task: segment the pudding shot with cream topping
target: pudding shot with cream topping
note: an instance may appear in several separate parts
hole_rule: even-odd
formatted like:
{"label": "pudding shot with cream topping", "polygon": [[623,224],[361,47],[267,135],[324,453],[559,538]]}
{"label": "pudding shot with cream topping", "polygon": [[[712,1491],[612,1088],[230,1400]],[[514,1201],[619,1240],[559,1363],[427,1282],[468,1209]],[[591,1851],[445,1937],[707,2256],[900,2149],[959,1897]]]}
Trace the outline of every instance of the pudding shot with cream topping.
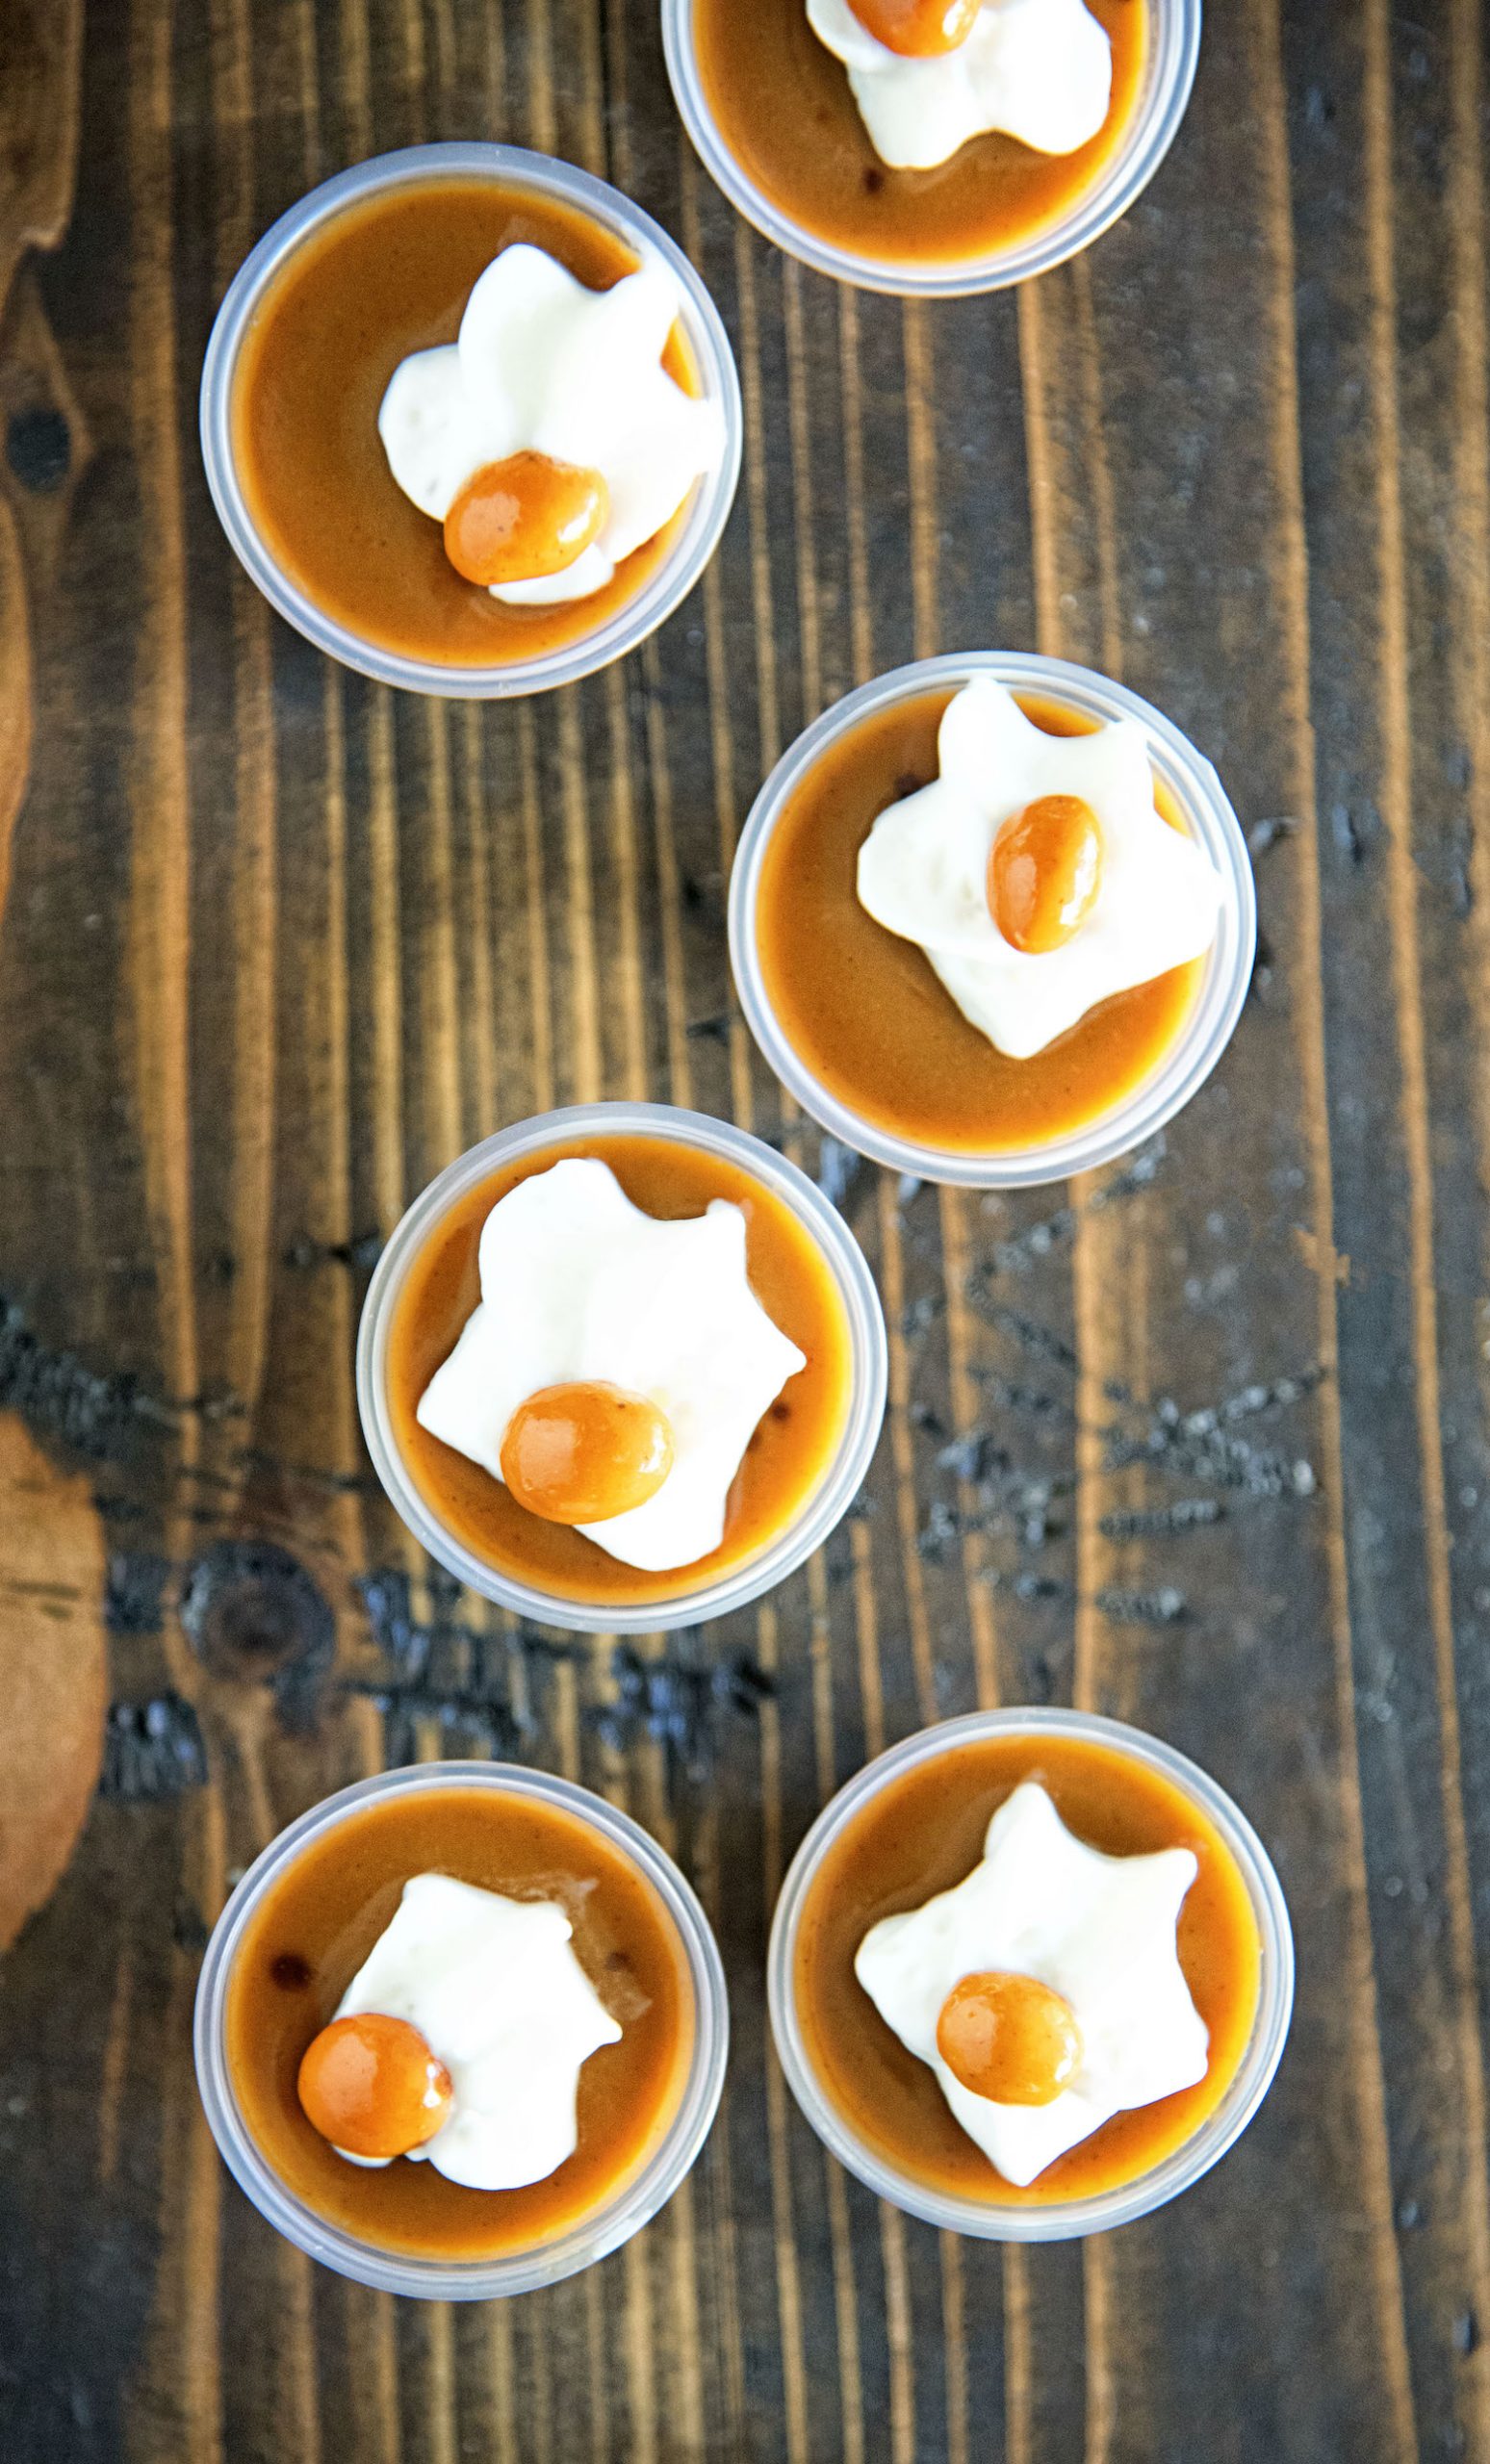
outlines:
{"label": "pudding shot with cream topping", "polygon": [[537,689],[616,655],[652,628],[696,577],[728,513],[737,460],[737,392],[727,340],[696,273],[667,237],[615,192],[569,167],[502,147],[436,146],[379,159],[316,192],[262,243],[230,294],[209,350],[202,412],[210,479],[234,544],[277,604],[324,647],[395,681],[473,694]]}
{"label": "pudding shot with cream topping", "polygon": [[1254,928],[1250,873],[1242,834],[1214,772],[1161,715],[1104,680],[1055,661],[990,654],[898,671],[824,716],[777,767],[743,834],[732,887],[731,952],[748,1020],[779,1075],[825,1126],[893,1168],[981,1185],[1046,1179],[1125,1150],[1178,1108],[1219,1056],[1245,998]]}
{"label": "pudding shot with cream topping", "polygon": [[[795,1170],[725,1125],[652,1108],[607,1134],[612,1108],[596,1108],[588,1133],[541,1137],[505,1162],[451,1168],[464,1183],[446,1207],[435,1203],[385,1299],[374,1284],[366,1326],[381,1328],[375,1364],[365,1332],[361,1390],[377,1466],[401,1512],[492,1596],[551,1606],[555,1623],[577,1614],[645,1616],[739,1580],[830,1509],[878,1427],[879,1314],[852,1236],[814,1192],[809,1215],[798,1207]],[[864,1360],[864,1309],[874,1310]]]}
{"label": "pudding shot with cream topping", "polygon": [[205,1964],[198,2013],[198,2064],[214,2131],[239,2177],[281,2229],[334,2266],[402,2290],[478,2294],[517,2289],[510,2272],[565,2273],[637,2227],[691,2162],[712,2112],[723,2066],[723,1990],[715,1952],[696,1902],[653,1841],[588,1793],[536,1772],[457,1762],[384,1774],[314,1810],[265,1853],[225,1911]]}
{"label": "pudding shot with cream topping", "polygon": [[1128,2196],[1192,2151],[1219,2154],[1266,2088],[1286,2029],[1292,1968],[1281,1899],[1263,1852],[1241,1818],[1199,1773],[1137,1732],[1066,1712],[978,1715],[909,1741],[853,1783],[809,1836],[784,1892],[772,1952],[773,2016],[794,2089],[831,2145],[885,2193],[938,2221],[996,2234],[998,2213],[1059,2206],[1062,2231],[1098,2229],[1098,2204]]}
{"label": "pudding shot with cream topping", "polygon": [[664,12],[675,88],[694,140],[736,203],[775,239],[830,271],[889,289],[987,288],[1039,270],[1043,242],[1053,262],[1084,240],[1061,240],[1134,150],[1141,119],[1181,105],[1190,71],[1170,55],[1174,0],[759,0],[747,12],[731,0],[677,0]]}

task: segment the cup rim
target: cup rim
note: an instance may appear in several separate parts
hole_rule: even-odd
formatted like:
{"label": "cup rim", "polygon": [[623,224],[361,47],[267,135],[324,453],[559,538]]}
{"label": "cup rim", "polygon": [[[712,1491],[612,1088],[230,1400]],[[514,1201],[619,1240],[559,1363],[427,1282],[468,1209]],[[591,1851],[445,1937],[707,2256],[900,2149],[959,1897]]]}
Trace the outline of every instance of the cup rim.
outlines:
{"label": "cup rim", "polygon": [[[422,144],[375,155],[319,184],[280,216],[248,253],[233,277],[214,321],[203,365],[199,407],[200,445],[209,489],[229,543],[249,576],[281,616],[322,652],[375,680],[444,699],[514,699],[574,682],[629,654],[665,621],[692,590],[714,552],[733,503],[743,450],[743,414],[737,369],[725,326],[703,278],[679,244],[651,216],[608,183],[573,165],[530,149],[481,141]],[[551,196],[585,212],[645,262],[660,262],[680,285],[681,318],[707,398],[718,400],[725,422],[725,447],[719,465],[695,483],[675,546],[638,592],[594,631],[557,649],[512,662],[466,666],[416,658],[370,641],[323,611],[280,566],[253,521],[237,471],[232,441],[232,385],[244,334],[268,286],[310,234],[350,206],[388,189],[443,176],[482,178]]]}
{"label": "cup rim", "polygon": [[[445,1760],[380,1773],[353,1784],[312,1807],[266,1845],[235,1886],[212,1932],[193,2006],[193,2050],[199,2089],[209,2126],[227,2169],[267,2221],[308,2255],[344,2276],[387,2292],[429,2299],[470,2300],[502,2297],[558,2282],[607,2255],[637,2232],[670,2199],[695,2162],[713,2122],[725,2082],[730,2024],[725,1975],[714,1933],[692,1887],[660,1845],[629,1815],[580,1784],[525,1765]],[[641,2169],[620,2191],[553,2240],[529,2250],[458,2261],[390,2251],[327,2220],[287,2188],[253,2140],[239,2107],[226,2059],[224,2038],[227,1988],[244,1933],[270,1883],[306,1846],[369,1803],[425,1789],[456,1786],[539,1799],[580,1818],[631,1859],[662,1901],[683,1952],[696,2007],[693,2056],[675,2116]]]}
{"label": "cup rim", "polygon": [[[1187,1104],[1213,1071],[1231,1039],[1247,996],[1256,947],[1256,888],[1244,832],[1216,770],[1173,722],[1128,688],[1084,666],[1040,654],[983,651],[943,654],[890,670],[837,701],[797,737],[765,780],[739,836],[729,890],[729,943],[732,975],[748,1026],[767,1065],[796,1101],[837,1140],[890,1169],[940,1184],[989,1190],[1040,1188],[1115,1161],[1152,1138]],[[1130,716],[1145,727],[1152,767],[1185,812],[1196,839],[1220,875],[1223,893],[1220,920],[1197,995],[1173,1043],[1134,1093],[1121,1104],[1066,1136],[1036,1147],[990,1153],[924,1144],[862,1116],[822,1084],[797,1053],[776,1014],[760,967],[756,930],[757,906],[767,846],[786,806],[827,750],[877,711],[947,685],[958,687],[984,675],[1015,690],[1038,691],[1100,724]]]}
{"label": "cup rim", "polygon": [[[831,1535],[861,1487],[879,1439],[887,1390],[887,1344],[880,1296],[859,1243],[843,1217],[799,1167],[748,1132],[708,1115],[655,1103],[613,1101],[559,1109],[512,1124],[466,1151],[434,1179],[406,1211],[377,1263],[363,1310],[357,1345],[357,1393],[364,1436],[381,1485],[400,1518],[431,1556],[469,1588],[533,1622],[564,1630],[610,1633],[652,1633],[703,1623],[741,1607],[785,1579]],[[540,1590],[507,1576],[466,1549],[439,1523],[402,1464],[385,1399],[387,1336],[393,1308],[414,1258],[439,1218],[471,1187],[528,1154],[594,1135],[644,1135],[701,1149],[744,1168],[781,1200],[814,1240],[833,1277],[849,1329],[851,1358],[849,1405],[835,1453],[796,1519],[756,1555],[699,1588],[654,1602],[591,1604]]]}
{"label": "cup rim", "polygon": [[[839,2162],[876,2194],[924,2222],[976,2239],[1027,2243],[1068,2240],[1114,2228],[1150,2214],[1197,2181],[1227,2152],[1256,2113],[1275,2075],[1288,2035],[1294,1996],[1295,1953],[1287,1905],[1272,1860],[1250,1822],[1218,1783],[1179,1750],[1123,1721],[1060,1707],[1016,1707],[963,1715],[918,1732],[877,1757],[837,1791],[814,1821],[791,1861],[777,1903],[768,1948],[768,2002],[773,2038],[787,2082],[807,2121]],[[1246,2048],[1219,2105],[1180,2147],[1138,2178],[1102,2194],[1041,2204],[973,2200],[938,2192],[883,2160],[854,2134],[821,2089],[809,2058],[796,2012],[794,1969],[797,1938],[806,1896],[827,1849],[889,1781],[959,1745],[991,1736],[1053,1732],[1113,1747],[1163,1776],[1192,1799],[1220,1835],[1243,1876],[1258,1927],[1262,1954],[1257,2010]]]}
{"label": "cup rim", "polygon": [[692,143],[708,172],[738,212],[772,243],[815,270],[857,288],[909,297],[960,297],[1004,289],[1044,273],[1088,247],[1128,210],[1157,171],[1174,141],[1193,89],[1201,40],[1202,0],[1150,0],[1152,42],[1143,87],[1127,129],[1108,162],[1064,218],[1024,241],[975,259],[927,266],[859,254],[816,236],[778,206],[745,170],[725,143],[711,113],[698,65],[694,31],[695,0],[662,0],[663,47],[674,97]]}

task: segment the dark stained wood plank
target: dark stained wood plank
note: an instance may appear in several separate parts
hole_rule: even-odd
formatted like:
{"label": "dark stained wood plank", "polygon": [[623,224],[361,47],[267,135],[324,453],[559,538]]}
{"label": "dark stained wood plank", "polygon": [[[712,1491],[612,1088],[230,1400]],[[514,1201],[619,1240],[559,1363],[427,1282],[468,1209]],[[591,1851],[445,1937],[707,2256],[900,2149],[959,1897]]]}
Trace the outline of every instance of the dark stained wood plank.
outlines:
{"label": "dark stained wood plank", "polygon": [[[1353,727],[1322,746],[1323,847],[1334,860],[1338,938],[1326,957],[1326,984],[1341,1024],[1331,1118],[1352,1270],[1341,1299],[1342,1368],[1363,1399],[1410,1392],[1414,1410],[1388,1433],[1368,1408],[1347,1425],[1344,1471],[1353,1503],[1350,1569],[1360,1682],[1371,1716],[1362,1729],[1363,1774],[1375,1810],[1370,1860],[1376,1892],[1431,1892],[1443,1915],[1425,1927],[1376,1923],[1384,2022],[1396,2046],[1414,2034],[1440,2085],[1399,2052],[1388,2082],[1414,2393],[1436,2436],[1476,2447],[1488,2437],[1483,2354],[1464,2352],[1461,2321],[1485,2309],[1483,2063],[1475,2001],[1440,1408],[1439,1319],[1452,1301],[1438,1299],[1420,913],[1432,917],[1418,870],[1433,864],[1414,812],[1413,771],[1433,761],[1408,648],[1403,485],[1413,483],[1400,411],[1400,308],[1426,332],[1434,302],[1427,262],[1448,241],[1423,179],[1432,137],[1429,104],[1394,200],[1394,77],[1422,47],[1420,32],[1394,33],[1374,12],[1352,43],[1313,52],[1308,68],[1331,113],[1325,147],[1358,141],[1366,174],[1364,227],[1353,240],[1334,226],[1335,285],[1359,303],[1349,338],[1312,335],[1312,372],[1333,453],[1305,464],[1315,541],[1315,691],[1339,707],[1349,693]],[[1464,1099],[1451,1091],[1463,1048],[1435,1038],[1443,1136]],[[1416,529],[1426,577],[1441,552],[1434,524]],[[1354,480],[1367,509],[1352,507],[1349,551],[1340,486]],[[1419,2220],[1433,2208],[1448,2229],[1426,2244]],[[1365,969],[1382,968],[1376,1000],[1363,1004]],[[1399,295],[1398,218],[1407,252]],[[1404,1627],[1426,1647],[1401,1655]],[[1345,554],[1358,579],[1343,588]]]}
{"label": "dark stained wood plank", "polygon": [[[0,488],[0,908],[8,885],[11,837],[28,777],[35,708],[28,567],[33,590],[39,582],[36,516],[27,526],[27,495],[55,496],[66,481],[69,459],[65,401],[30,284],[16,280],[28,250],[54,248],[66,227],[76,173],[82,0],[64,0],[56,9],[18,0],[0,27],[0,79],[7,92],[0,159],[0,334],[4,334],[5,385],[0,406],[6,421],[9,468]],[[23,550],[23,524],[33,529],[30,560]]]}

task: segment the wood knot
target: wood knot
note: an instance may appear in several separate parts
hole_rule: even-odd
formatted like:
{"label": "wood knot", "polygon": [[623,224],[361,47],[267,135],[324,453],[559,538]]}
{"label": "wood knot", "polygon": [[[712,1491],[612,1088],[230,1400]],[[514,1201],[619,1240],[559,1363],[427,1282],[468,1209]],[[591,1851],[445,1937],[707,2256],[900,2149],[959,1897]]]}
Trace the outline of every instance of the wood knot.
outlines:
{"label": "wood knot", "polygon": [[7,426],[7,457],[15,478],[30,492],[42,495],[56,494],[64,484],[71,467],[71,438],[68,423],[61,410],[43,405],[36,405],[13,412]]}
{"label": "wood knot", "polygon": [[305,1568],[288,1552],[275,1544],[227,1540],[216,1544],[190,1567],[181,1594],[180,1621],[193,1651],[212,1673],[231,1680],[270,1683],[282,1717],[294,1728],[313,1726],[324,1680],[335,1655],[335,1620],[328,1602]]}

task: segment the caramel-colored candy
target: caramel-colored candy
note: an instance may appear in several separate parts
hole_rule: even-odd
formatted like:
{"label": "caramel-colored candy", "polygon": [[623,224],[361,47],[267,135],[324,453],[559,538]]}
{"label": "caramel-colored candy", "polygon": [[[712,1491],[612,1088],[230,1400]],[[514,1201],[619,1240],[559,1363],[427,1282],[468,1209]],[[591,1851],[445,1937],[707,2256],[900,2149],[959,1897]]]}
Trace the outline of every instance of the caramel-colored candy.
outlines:
{"label": "caramel-colored candy", "polygon": [[604,475],[525,450],[478,470],[456,497],[445,518],[444,536],[448,560],[468,580],[487,587],[549,578],[567,570],[597,538],[609,513],[609,492]]}
{"label": "caramel-colored candy", "polygon": [[334,2146],[353,2156],[384,2161],[404,2155],[432,2138],[447,2118],[453,2094],[451,2078],[418,2029],[406,2020],[372,2012],[331,2021],[311,2042],[302,2059],[296,2082],[300,2103],[313,2127]]}
{"label": "caramel-colored candy", "polygon": [[1046,954],[1070,941],[1092,910],[1100,886],[1103,859],[1102,840],[1095,813],[1083,800],[1066,794],[1040,797],[1004,824],[995,840],[989,860],[988,905],[1000,933],[1015,949],[1028,954]]}
{"label": "caramel-colored candy", "polygon": [[948,2068],[970,2092],[1002,2104],[1034,2107],[1050,2104],[1072,2080],[1081,2059],[1081,2037],[1073,2011],[1064,1997],[1034,1978],[1018,1973],[992,1970],[964,1977],[946,1998],[938,2020],[937,2046]]}
{"label": "caramel-colored candy", "polygon": [[888,49],[904,57],[935,57],[949,54],[965,41],[979,13],[982,0],[850,0],[850,6],[865,30]]}
{"label": "caramel-colored candy", "polygon": [[512,1416],[502,1440],[500,1456],[502,1477],[517,1502],[543,1520],[568,1525],[605,1521],[645,1503],[662,1485],[674,1464],[674,1439],[666,1415],[650,1399],[603,1381],[577,1381],[547,1387],[527,1399]]}

